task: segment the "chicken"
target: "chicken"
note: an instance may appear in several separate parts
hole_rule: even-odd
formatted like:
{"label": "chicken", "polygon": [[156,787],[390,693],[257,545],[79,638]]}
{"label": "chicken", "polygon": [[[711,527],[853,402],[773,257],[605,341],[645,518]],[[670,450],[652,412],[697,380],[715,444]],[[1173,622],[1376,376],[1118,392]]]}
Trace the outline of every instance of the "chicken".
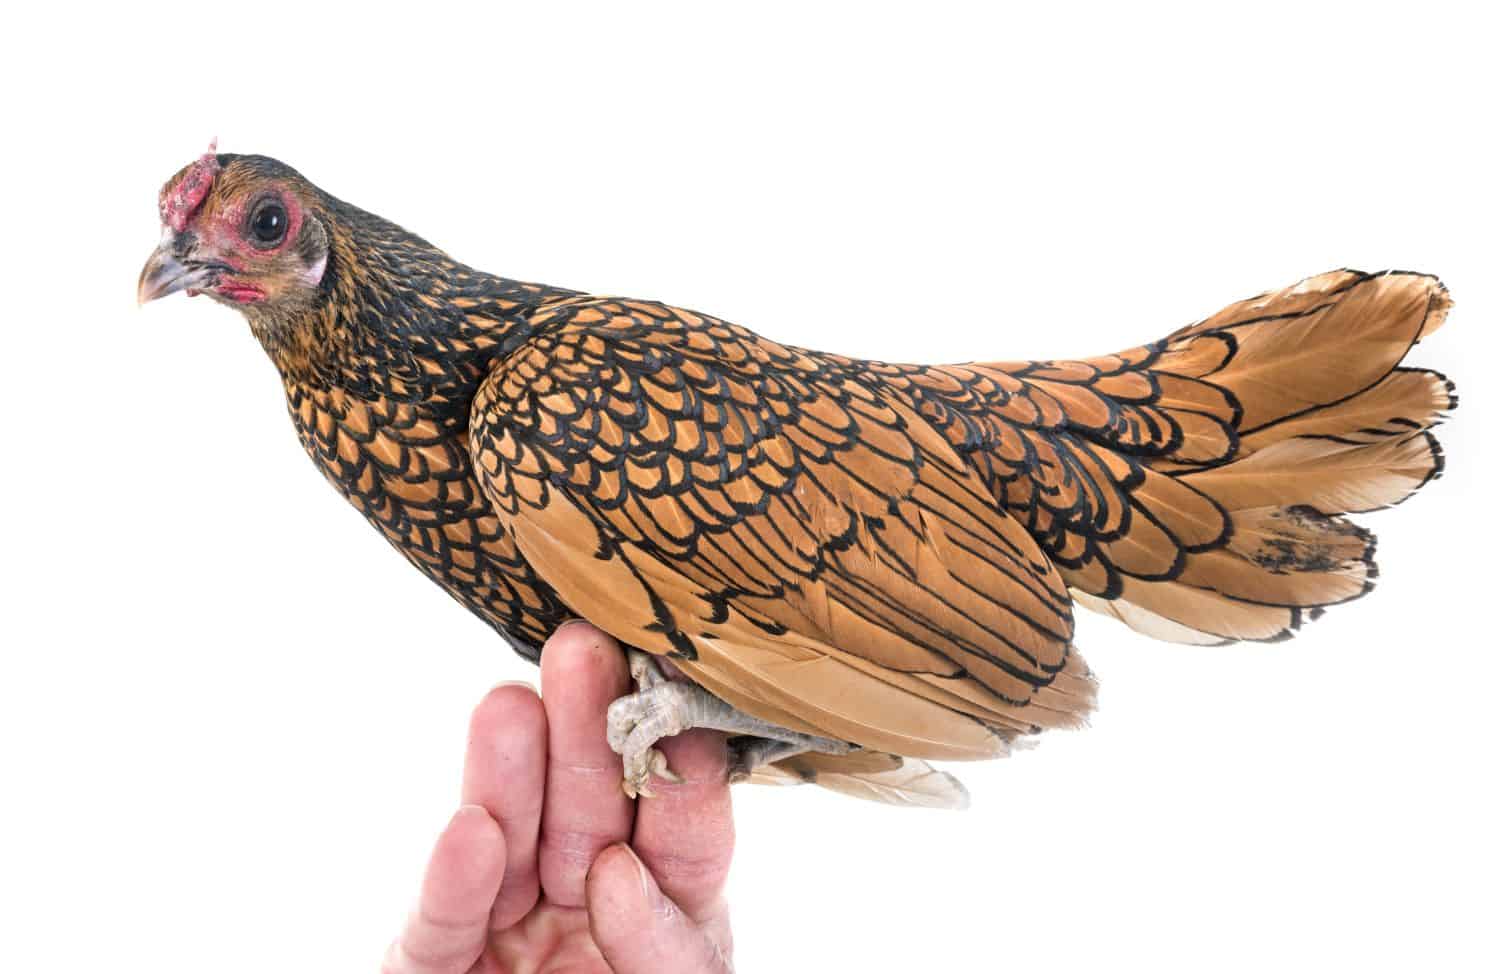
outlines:
{"label": "chicken", "polygon": [[652,774],[672,776],[654,743],[693,725],[729,732],[739,777],[816,783],[862,797],[929,805],[962,805],[962,786],[927,761],[1000,757],[1023,735],[1082,723],[1095,703],[1095,681],[1073,643],[1075,603],[1160,639],[1200,645],[1285,638],[1329,607],[1363,596],[1375,581],[1374,538],[1344,516],[1398,504],[1441,473],[1444,458],[1431,430],[1457,402],[1443,375],[1400,365],[1412,346],[1443,324],[1450,298],[1433,276],[1335,271],[1238,303],[1154,343],[1087,360],[920,366],[864,361],[782,345],[714,317],[665,305],[512,281],[466,267],[415,235],[325,193],[269,157],[219,154],[213,149],[170,179],[159,197],[164,236],[139,279],[142,303],[183,289],[237,307],[281,374],[292,421],[314,465],[408,560],[534,661],[555,626],[582,615],[629,646],[640,690],[610,708],[610,744],[623,755],[626,792],[650,795]]}

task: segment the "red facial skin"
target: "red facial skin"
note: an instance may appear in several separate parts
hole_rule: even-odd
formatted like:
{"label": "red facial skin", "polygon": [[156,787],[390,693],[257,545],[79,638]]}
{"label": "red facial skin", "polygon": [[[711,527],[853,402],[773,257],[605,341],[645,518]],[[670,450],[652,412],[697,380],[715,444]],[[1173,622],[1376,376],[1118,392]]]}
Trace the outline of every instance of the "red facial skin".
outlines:
{"label": "red facial skin", "polygon": [[[274,279],[276,272],[285,267],[283,257],[300,233],[305,216],[303,208],[294,195],[276,188],[258,188],[254,191],[224,202],[213,210],[197,214],[190,224],[207,251],[235,272],[224,275],[211,290],[225,300],[241,304],[263,302],[269,297],[260,280]],[[250,208],[273,196],[280,202],[287,214],[287,230],[281,241],[273,247],[261,247],[252,242],[247,227]]]}
{"label": "red facial skin", "polygon": [[[230,279],[223,279],[219,284],[209,290],[214,294],[222,298],[238,303],[253,303],[264,301],[266,297],[265,293],[255,285]],[[202,292],[197,289],[188,288],[186,292],[189,297],[194,296]]]}
{"label": "red facial skin", "polygon": [[[190,166],[177,181],[163,190],[159,203],[163,222],[176,233],[193,232],[198,238],[200,255],[228,266],[233,273],[223,274],[209,291],[223,300],[239,304],[266,302],[270,296],[263,281],[273,283],[288,270],[283,256],[301,231],[306,214],[296,195],[275,184],[247,187],[230,199],[209,199],[221,169],[212,142],[208,152]],[[250,208],[270,197],[277,198],[287,213],[287,230],[279,243],[271,247],[258,246],[249,236],[247,222]],[[187,289],[189,297],[201,292],[197,289]]]}
{"label": "red facial skin", "polygon": [[225,281],[212,290],[220,296],[238,303],[252,303],[265,300],[265,295],[261,290],[252,285],[240,284],[230,281]]}

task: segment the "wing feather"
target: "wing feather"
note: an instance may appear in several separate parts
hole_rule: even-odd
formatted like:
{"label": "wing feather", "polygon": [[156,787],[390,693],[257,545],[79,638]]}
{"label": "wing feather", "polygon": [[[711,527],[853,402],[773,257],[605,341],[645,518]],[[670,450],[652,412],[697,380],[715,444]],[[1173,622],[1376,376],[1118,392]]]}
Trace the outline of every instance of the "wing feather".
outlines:
{"label": "wing feather", "polygon": [[[1093,680],[1072,647],[1071,603],[1063,579],[1024,527],[1002,511],[987,486],[919,412],[852,363],[778,346],[711,318],[654,305],[582,298],[550,309],[534,338],[500,362],[477,396],[469,434],[481,480],[524,556],[573,609],[629,644],[671,656],[681,672],[737,707],[783,726],[917,758],[978,758],[1003,754],[1016,734],[1079,722],[1093,704]],[[1104,422],[1107,403],[1085,397]]]}

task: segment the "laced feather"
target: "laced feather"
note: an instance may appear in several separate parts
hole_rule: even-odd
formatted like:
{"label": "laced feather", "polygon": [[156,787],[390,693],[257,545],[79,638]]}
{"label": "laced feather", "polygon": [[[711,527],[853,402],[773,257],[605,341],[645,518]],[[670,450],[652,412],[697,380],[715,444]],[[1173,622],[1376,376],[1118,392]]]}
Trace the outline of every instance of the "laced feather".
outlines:
{"label": "laced feather", "polygon": [[[1168,532],[1203,526],[1184,515],[1183,504],[1155,500],[1159,475],[1219,510],[1229,527],[1220,541],[1198,548],[1179,542],[1180,564],[1168,575],[1139,571],[1148,560],[1119,541],[1105,548],[1114,588],[1101,590],[1102,573],[1065,572],[1077,601],[1159,639],[1196,644],[1285,638],[1324,608],[1370,592],[1377,575],[1374,537],[1342,516],[1398,505],[1443,471],[1443,454],[1431,430],[1456,403],[1451,383],[1438,373],[1399,366],[1411,347],[1442,324],[1451,302],[1436,278],[1404,273],[1369,275],[1343,270],[1237,304],[1168,338],[1150,368],[1171,376],[1172,400],[1163,403],[1167,414],[1221,411],[1224,393],[1234,401],[1235,449],[1206,463],[1179,454],[1146,460],[1145,487],[1134,495]],[[1154,522],[1140,532],[1137,546],[1156,547],[1158,565],[1173,553],[1157,539],[1164,529]]]}

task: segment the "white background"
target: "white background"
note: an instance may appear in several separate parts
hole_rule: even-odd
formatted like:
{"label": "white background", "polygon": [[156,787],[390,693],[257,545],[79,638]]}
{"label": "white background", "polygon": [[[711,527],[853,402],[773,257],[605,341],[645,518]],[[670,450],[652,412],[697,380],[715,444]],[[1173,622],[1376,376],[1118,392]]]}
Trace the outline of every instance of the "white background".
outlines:
{"label": "white background", "polygon": [[1426,4],[1093,9],[682,5],[406,7],[400,18],[243,2],[7,15],[3,327],[5,607],[0,704],[0,953],[6,971],[371,971],[409,904],[430,840],[453,808],[467,711],[492,683],[535,672],[403,561],[315,473],[293,439],[274,372],[235,312],[181,297],[136,311],[134,279],[157,238],[156,189],[207,143],[280,157],[335,194],[401,222],[472,264],[514,277],[670,301],[721,315],[790,342],[892,360],[1051,357],[1108,352],[1162,335],[1235,299],[1341,265],[1440,272],[1459,302],[1446,329],[1413,355],[1456,379],[1465,403],[1443,433],[1450,471],[1408,506],[1367,519],[1381,535],[1381,589],[1284,645],[1205,649],[1161,646],[1089,616],[1078,639],[1104,686],[1092,730],[1052,736],[1015,760],[960,769],[976,800],[964,815],[877,808],[809,790],[737,792],[741,844],[731,887],[743,971],[1494,970],[1496,895],[1495,566],[1494,335],[1500,308],[1493,24]]}

